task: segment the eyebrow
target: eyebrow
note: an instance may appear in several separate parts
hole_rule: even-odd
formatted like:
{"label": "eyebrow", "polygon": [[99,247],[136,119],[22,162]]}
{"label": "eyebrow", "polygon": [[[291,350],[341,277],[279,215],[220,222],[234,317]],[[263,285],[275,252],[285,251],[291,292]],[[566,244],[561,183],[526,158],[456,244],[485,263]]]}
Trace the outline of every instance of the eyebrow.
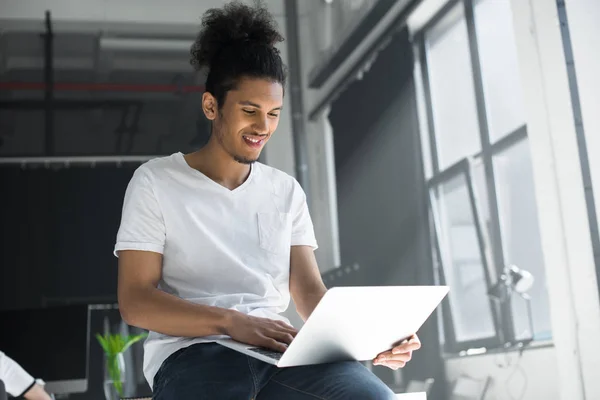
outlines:
{"label": "eyebrow", "polygon": [[[241,101],[237,104],[245,106],[249,106],[254,107],[259,109],[263,108],[258,104],[254,103],[250,101]],[[279,106],[271,110],[272,111],[282,110],[283,106]]]}

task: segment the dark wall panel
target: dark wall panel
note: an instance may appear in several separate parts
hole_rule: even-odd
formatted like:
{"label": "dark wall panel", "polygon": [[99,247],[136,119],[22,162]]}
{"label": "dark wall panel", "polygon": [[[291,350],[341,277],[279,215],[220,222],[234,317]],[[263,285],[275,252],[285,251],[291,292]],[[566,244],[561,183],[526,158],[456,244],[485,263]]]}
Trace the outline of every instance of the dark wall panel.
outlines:
{"label": "dark wall panel", "polygon": [[119,223],[124,192],[136,166],[96,166],[98,167],[38,168],[0,167],[0,183],[2,190],[0,197],[0,233],[1,237],[0,270],[1,308],[37,307],[54,304],[107,302],[116,300],[117,259],[113,256],[112,251]]}
{"label": "dark wall panel", "polygon": [[[346,89],[332,105],[329,117],[334,135],[341,259],[344,266],[359,263],[360,269],[333,281],[338,285],[402,285],[433,284],[433,271],[428,236],[428,220],[419,139],[419,129],[413,80],[413,55],[407,32],[403,31],[396,35],[378,57],[370,70]],[[435,314],[427,322],[419,333],[424,345],[404,371],[404,380],[434,378],[438,384],[429,398],[440,399],[444,396],[444,372],[440,352]],[[391,371],[376,366],[376,371],[385,381],[391,381]],[[409,306],[398,304],[399,308]]]}

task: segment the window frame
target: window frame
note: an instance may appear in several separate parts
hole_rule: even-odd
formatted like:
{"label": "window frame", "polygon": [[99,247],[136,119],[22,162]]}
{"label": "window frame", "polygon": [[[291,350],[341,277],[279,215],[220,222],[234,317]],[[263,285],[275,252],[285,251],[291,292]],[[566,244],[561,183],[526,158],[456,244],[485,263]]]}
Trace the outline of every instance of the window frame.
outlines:
{"label": "window frame", "polygon": [[[432,191],[460,174],[464,174],[469,194],[470,205],[476,227],[484,275],[488,289],[497,282],[505,266],[494,166],[494,156],[522,142],[527,140],[527,128],[524,124],[494,142],[490,141],[490,133],[475,21],[475,0],[449,0],[422,28],[413,35],[415,59],[418,63],[420,76],[421,94],[425,110],[422,136],[427,136],[429,143],[429,160],[424,160],[424,164],[428,161],[431,171],[431,176],[426,176],[425,181],[432,230],[432,249],[438,267],[434,267],[439,284],[446,284],[443,261],[441,254],[438,224]],[[467,31],[467,35],[481,147],[478,153],[469,155],[440,171],[438,146],[435,129],[426,43],[426,33],[454,8],[462,5]],[[512,343],[517,343],[510,302],[499,303],[490,299],[492,316],[496,334],[492,337],[466,341],[457,341],[449,302],[446,298],[442,304],[442,316],[444,335],[444,352],[455,354],[475,348],[501,348]],[[485,190],[490,217],[489,229],[483,229],[480,210],[473,184],[472,169],[474,159],[479,159],[484,169],[486,185],[480,190]]]}

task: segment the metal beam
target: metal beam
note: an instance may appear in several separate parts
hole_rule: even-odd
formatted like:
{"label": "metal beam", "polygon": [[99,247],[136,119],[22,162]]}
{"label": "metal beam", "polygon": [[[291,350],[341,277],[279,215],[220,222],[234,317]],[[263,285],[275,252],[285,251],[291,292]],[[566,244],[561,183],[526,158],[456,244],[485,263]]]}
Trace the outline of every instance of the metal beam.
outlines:
{"label": "metal beam", "polygon": [[4,164],[15,165],[39,164],[47,166],[55,164],[62,164],[66,166],[77,164],[90,164],[92,165],[104,163],[114,163],[118,164],[127,163],[142,163],[155,158],[162,157],[161,155],[117,156],[111,155],[109,156],[56,156],[52,157],[38,156],[32,156],[26,157],[20,156],[4,157],[0,157],[0,165]]}
{"label": "metal beam", "polygon": [[[54,99],[52,105],[52,109],[79,109],[102,108],[122,108],[130,106],[139,106],[143,103],[141,101],[121,100],[90,100],[68,99]],[[42,100],[18,100],[0,101],[0,109],[29,110],[35,110],[44,109],[46,106],[46,99]]]}
{"label": "metal beam", "polygon": [[54,151],[54,127],[53,92],[54,88],[53,51],[53,36],[51,16],[50,11],[45,11],[45,25],[46,31],[43,35],[44,41],[44,68],[45,88],[44,92],[45,130],[45,149],[46,155],[52,155]]}
{"label": "metal beam", "polygon": [[398,0],[378,0],[374,6],[370,10],[361,20],[339,47],[331,56],[325,59],[323,63],[311,71],[309,75],[309,88],[320,88],[330,76],[334,74],[335,72],[380,21],[386,13],[387,13]]}
{"label": "metal beam", "polygon": [[[202,93],[205,89],[204,85],[184,85],[160,84],[139,84],[117,83],[104,83],[100,82],[94,83],[85,83],[53,82],[53,91],[83,91],[88,92],[92,91],[97,92],[154,92],[177,93]],[[0,91],[37,90],[47,90],[47,83],[39,82],[0,82]]]}

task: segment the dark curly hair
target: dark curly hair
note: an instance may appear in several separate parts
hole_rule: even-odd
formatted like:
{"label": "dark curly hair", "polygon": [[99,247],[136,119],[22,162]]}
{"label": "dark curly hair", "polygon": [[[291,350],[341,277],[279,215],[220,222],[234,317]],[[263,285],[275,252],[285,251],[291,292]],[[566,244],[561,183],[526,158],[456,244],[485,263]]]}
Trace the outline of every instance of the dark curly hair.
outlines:
{"label": "dark curly hair", "polygon": [[277,24],[265,6],[260,1],[256,1],[253,7],[234,0],[221,8],[208,9],[203,16],[201,29],[191,49],[191,63],[197,71],[207,67],[206,91],[210,93],[216,98],[218,107],[223,106],[227,91],[235,89],[239,77],[247,77],[266,78],[285,86],[286,76],[286,68],[275,45],[284,40],[277,28]]}

